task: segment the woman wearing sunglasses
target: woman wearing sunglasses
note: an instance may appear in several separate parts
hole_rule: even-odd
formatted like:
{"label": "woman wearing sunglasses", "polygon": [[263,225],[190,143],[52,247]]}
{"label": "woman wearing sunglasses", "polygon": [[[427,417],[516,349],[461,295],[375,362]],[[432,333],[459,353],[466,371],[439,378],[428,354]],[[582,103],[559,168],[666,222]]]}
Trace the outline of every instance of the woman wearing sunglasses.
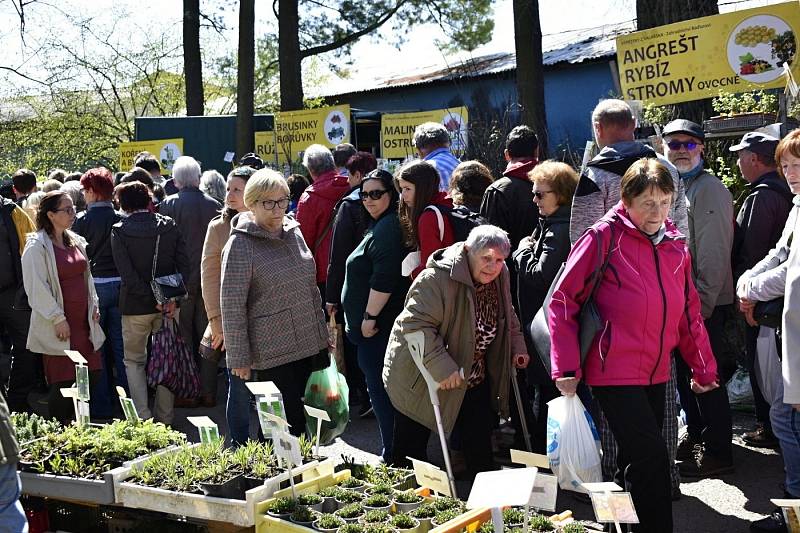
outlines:
{"label": "woman wearing sunglasses", "polygon": [[[520,319],[530,355],[536,354],[530,338],[530,324],[543,303],[547,293],[561,265],[566,259],[571,247],[569,232],[572,198],[578,183],[578,175],[569,165],[554,161],[545,161],[536,166],[528,175],[533,184],[533,202],[538,209],[539,221],[531,236],[524,238],[513,255],[518,279],[517,287]],[[538,389],[534,402],[535,426],[532,430],[534,452],[544,453],[546,440],[547,402],[560,395],[541,360],[542,355],[549,358],[549,353],[533,357],[527,371],[527,382]]]}
{"label": "woman wearing sunglasses", "polygon": [[49,416],[64,422],[73,420],[72,400],[62,397],[60,389],[71,385],[75,380],[75,366],[63,351],[72,350],[80,352],[87,361],[91,382],[101,370],[100,349],[106,339],[99,322],[99,305],[88,263],[85,239],[70,230],[77,214],[69,194],[62,191],[53,191],[45,195],[40,204],[36,218],[37,232],[29,236],[22,257],[24,287],[32,310],[27,346],[32,352],[43,354],[45,376],[49,386],[48,404]]}
{"label": "woman wearing sunglasses", "polygon": [[246,381],[273,381],[282,394],[286,416],[292,434],[299,436],[305,430],[305,419],[302,402],[305,384],[311,371],[311,357],[328,348],[328,339],[320,295],[316,282],[316,269],[314,259],[300,231],[298,222],[285,214],[290,202],[290,192],[286,180],[276,171],[264,168],[258,171],[248,179],[244,189],[244,205],[250,212],[239,213],[232,221],[231,235],[223,251],[220,293],[220,303],[227,365],[232,375]]}
{"label": "woman wearing sunglasses", "polygon": [[365,237],[347,259],[345,281],[342,293],[342,306],[344,311],[346,332],[350,341],[357,346],[358,363],[365,376],[369,395],[379,426],[383,446],[382,457],[388,462],[393,458],[391,446],[393,440],[394,409],[385,391],[381,377],[385,353],[392,324],[402,310],[409,283],[408,278],[402,277],[401,264],[407,252],[402,245],[403,239],[397,212],[398,193],[393,184],[393,176],[384,170],[373,170],[362,180],[360,196],[370,224]]}

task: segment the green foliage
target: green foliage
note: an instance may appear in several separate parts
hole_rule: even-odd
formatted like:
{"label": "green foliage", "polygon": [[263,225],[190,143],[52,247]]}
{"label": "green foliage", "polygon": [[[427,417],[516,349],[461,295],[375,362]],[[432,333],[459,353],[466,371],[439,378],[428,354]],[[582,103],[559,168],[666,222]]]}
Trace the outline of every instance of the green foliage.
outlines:
{"label": "green foliage", "polygon": [[529,526],[531,530],[536,531],[554,531],[555,527],[550,519],[543,515],[534,513],[530,515],[529,522]]}
{"label": "green foliage", "polygon": [[524,511],[521,509],[511,507],[513,508],[504,509],[502,513],[504,525],[519,524],[523,523],[525,515]]}
{"label": "green foliage", "polygon": [[337,486],[330,486],[320,490],[318,494],[324,498],[335,498],[339,494],[342,489]]}
{"label": "green foliage", "polygon": [[395,533],[392,527],[386,524],[368,524],[370,525],[365,525],[364,529],[364,533]]}
{"label": "green foliage", "polygon": [[413,517],[418,518],[432,518],[436,516],[437,512],[436,508],[430,503],[424,503],[409,513]]}
{"label": "green foliage", "polygon": [[395,528],[403,530],[404,529],[412,529],[418,525],[418,521],[406,514],[398,513],[391,518],[390,523]]}
{"label": "green foliage", "polygon": [[389,519],[390,515],[386,510],[378,509],[368,510],[364,515],[363,520],[366,523],[381,523],[385,522]]}
{"label": "green foliage", "polygon": [[353,523],[347,523],[339,528],[338,533],[364,533],[364,528],[361,524]]}
{"label": "green foliage", "polygon": [[276,514],[281,514],[292,513],[297,507],[297,503],[294,499],[285,497],[283,498],[276,498],[274,502],[270,505],[269,510]]}
{"label": "green foliage", "polygon": [[424,499],[412,489],[404,491],[396,492],[394,496],[394,500],[399,503],[415,503],[419,502]]}
{"label": "green foliage", "polygon": [[465,509],[465,505],[462,501],[455,498],[449,497],[440,497],[433,500],[432,504],[434,508],[438,511],[453,510],[463,511]]}
{"label": "green foliage", "polygon": [[344,503],[358,503],[362,502],[364,498],[363,494],[355,491],[343,489],[337,494],[335,498],[337,502]]}
{"label": "green foliage", "polygon": [[50,433],[55,433],[61,431],[62,427],[61,423],[54,419],[46,419],[34,413],[18,412],[13,412],[11,415],[11,422],[15,429],[17,439],[20,444],[23,444],[34,439],[40,438]]}
{"label": "green foliage", "polygon": [[376,494],[380,494],[388,496],[392,496],[395,492],[391,485],[387,483],[380,483],[368,488],[366,491],[368,495]]}
{"label": "green foliage", "polygon": [[336,529],[345,524],[345,521],[341,518],[333,514],[325,513],[326,514],[321,514],[315,523],[315,526],[322,529]]}
{"label": "green foliage", "polygon": [[388,496],[384,494],[372,494],[363,500],[363,505],[366,507],[385,507],[390,505],[390,500]]}
{"label": "green foliage", "polygon": [[291,515],[291,519],[296,522],[311,522],[316,519],[317,513],[316,513],[307,507],[301,506],[297,506]]}
{"label": "green foliage", "polygon": [[351,519],[356,518],[360,516],[364,513],[364,509],[360,503],[351,503],[337,510],[334,514],[342,518],[347,519]]}
{"label": "green foliage", "polygon": [[643,115],[644,121],[651,125],[659,125],[661,128],[675,117],[675,110],[674,106],[658,106],[652,103],[646,103],[643,108]]}
{"label": "green foliage", "polygon": [[561,533],[584,533],[588,530],[579,522],[575,521],[576,522],[572,522],[561,528]]}
{"label": "green foliage", "polygon": [[714,110],[722,115],[733,115],[745,113],[777,113],[778,109],[778,102],[775,94],[762,90],[749,92],[739,93],[733,93],[720,91],[718,96],[712,100],[712,106]]}
{"label": "green foliage", "polygon": [[310,493],[308,494],[304,494],[298,495],[297,502],[301,505],[306,506],[320,504],[323,500],[321,496],[317,494]]}
{"label": "green foliage", "polygon": [[437,525],[442,525],[451,520],[457,517],[461,514],[460,510],[454,508],[438,512],[433,519],[433,523]]}
{"label": "green foliage", "polygon": [[339,486],[346,489],[359,488],[364,486],[364,481],[358,478],[354,477],[350,477],[343,480],[338,483]]}

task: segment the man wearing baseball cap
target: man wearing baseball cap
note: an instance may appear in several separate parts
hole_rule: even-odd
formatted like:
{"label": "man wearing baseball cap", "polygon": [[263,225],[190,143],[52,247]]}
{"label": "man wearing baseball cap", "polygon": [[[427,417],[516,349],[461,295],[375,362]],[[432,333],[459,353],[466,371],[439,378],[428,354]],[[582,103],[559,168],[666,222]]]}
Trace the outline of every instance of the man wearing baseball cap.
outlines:
{"label": "man wearing baseball cap", "polygon": [[689,120],[679,119],[666,124],[663,131],[665,154],[677,169],[685,186],[688,208],[689,242],[695,283],[701,302],[701,311],[718,366],[720,377],[719,388],[702,395],[695,395],[690,388],[691,373],[680,357],[676,359],[680,403],[686,414],[687,432],[678,444],[678,459],[682,461],[679,467],[681,475],[687,477],[706,477],[732,472],[732,420],[725,385],[736,369],[735,359],[728,348],[724,333],[727,317],[732,315],[735,295],[730,261],[733,239],[733,198],[720,179],[704,170],[703,154],[705,134],[701,126]]}
{"label": "man wearing baseball cap", "polygon": [[[779,139],[760,132],[751,132],[744,135],[739,143],[728,149],[738,155],[738,165],[744,178],[748,183],[748,194],[737,216],[732,258],[734,279],[738,280],[740,276],[768,254],[779,239],[792,206],[792,194],[785,180],[778,174],[774,155]],[[751,387],[753,391],[757,423],[755,430],[742,434],[743,440],[752,446],[775,448],[778,443],[772,431],[769,418],[769,404],[762,394],[755,372],[756,350],[759,327],[752,325],[746,328],[746,338],[745,353],[747,358]]]}

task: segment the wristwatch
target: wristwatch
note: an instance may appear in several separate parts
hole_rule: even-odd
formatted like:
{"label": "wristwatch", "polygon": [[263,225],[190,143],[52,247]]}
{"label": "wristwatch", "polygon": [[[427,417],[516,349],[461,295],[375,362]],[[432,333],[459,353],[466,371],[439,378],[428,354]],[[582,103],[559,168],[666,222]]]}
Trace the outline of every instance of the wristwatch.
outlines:
{"label": "wristwatch", "polygon": [[377,315],[370,315],[366,310],[363,315],[363,320],[375,320],[377,319]]}

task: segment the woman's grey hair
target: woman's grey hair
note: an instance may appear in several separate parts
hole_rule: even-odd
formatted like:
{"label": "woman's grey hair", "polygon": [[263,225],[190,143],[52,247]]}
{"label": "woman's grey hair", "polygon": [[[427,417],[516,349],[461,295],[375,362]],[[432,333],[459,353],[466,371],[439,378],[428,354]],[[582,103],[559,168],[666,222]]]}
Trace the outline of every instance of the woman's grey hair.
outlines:
{"label": "woman's grey hair", "polygon": [[470,254],[476,254],[487,248],[495,248],[502,252],[507,258],[511,251],[511,246],[507,232],[496,226],[488,224],[484,224],[476,227],[470,232],[465,242]]}
{"label": "woman's grey hair", "polygon": [[304,151],[303,158],[303,164],[313,176],[317,176],[325,172],[333,170],[336,168],[332,152],[325,146],[318,144],[313,144]]}
{"label": "woman's grey hair", "polygon": [[446,147],[450,145],[450,136],[448,131],[442,124],[434,122],[426,122],[416,126],[413,136],[413,143],[416,148],[421,149],[429,147]]}
{"label": "woman's grey hair", "polygon": [[81,185],[79,181],[72,181],[64,183],[59,190],[66,192],[70,197],[72,199],[75,210],[79,212],[86,209],[86,201],[83,194]]}
{"label": "woman's grey hair", "polygon": [[193,157],[187,156],[182,156],[177,158],[172,169],[172,173],[176,186],[183,187],[199,187],[201,174],[201,169],[200,165]]}
{"label": "woman's grey hair", "polygon": [[200,189],[207,194],[221,203],[224,203],[226,192],[226,184],[225,180],[221,174],[215,170],[210,170],[203,172],[200,182]]}

